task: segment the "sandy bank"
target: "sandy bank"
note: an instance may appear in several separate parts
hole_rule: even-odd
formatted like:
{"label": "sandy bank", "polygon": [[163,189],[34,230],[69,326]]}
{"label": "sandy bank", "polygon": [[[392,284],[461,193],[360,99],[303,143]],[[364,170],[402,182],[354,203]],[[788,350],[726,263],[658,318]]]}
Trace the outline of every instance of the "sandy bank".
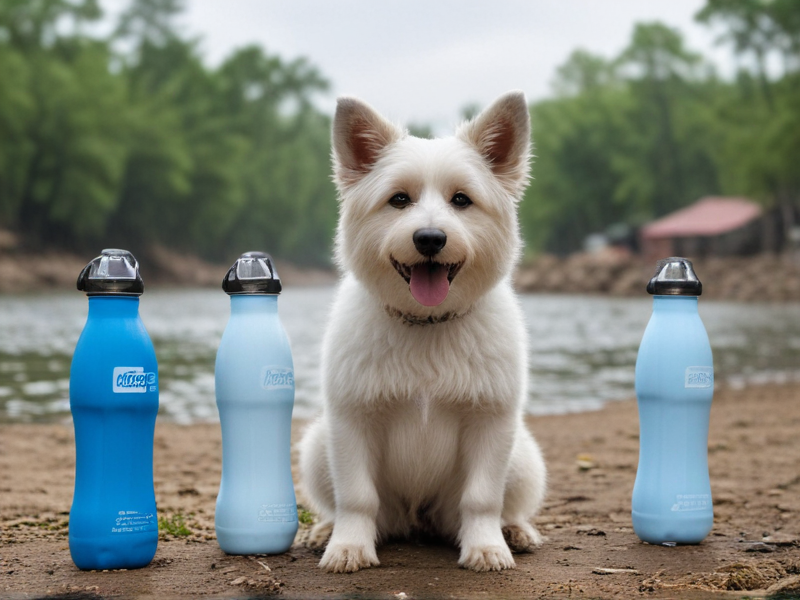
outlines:
{"label": "sandy bank", "polygon": [[516,570],[479,574],[458,569],[456,549],[427,542],[392,543],[379,548],[380,567],[349,575],[329,575],[316,568],[320,555],[297,545],[287,555],[262,557],[226,557],[214,540],[213,514],[220,473],[220,438],[218,426],[157,424],[155,454],[155,485],[160,516],[173,521],[183,515],[189,535],[163,534],[154,563],[142,570],[121,572],[81,572],[71,563],[67,542],[67,520],[73,485],[74,451],[72,427],[61,425],[0,425],[0,597],[72,593],[107,596],[121,595],[143,597],[248,596],[277,593],[289,598],[322,597],[423,597],[514,598],[547,596],[592,598],[720,595],[725,591],[751,595],[793,590],[800,595],[800,385],[770,386],[741,389],[721,388],[715,394],[709,448],[715,516],[714,532],[699,546],[667,548],[641,544],[631,529],[629,509],[638,455],[638,422],[635,402],[612,403],[599,412],[532,418],[528,422],[544,449],[550,470],[550,488],[545,509],[536,521],[550,540],[534,554],[516,556]]}

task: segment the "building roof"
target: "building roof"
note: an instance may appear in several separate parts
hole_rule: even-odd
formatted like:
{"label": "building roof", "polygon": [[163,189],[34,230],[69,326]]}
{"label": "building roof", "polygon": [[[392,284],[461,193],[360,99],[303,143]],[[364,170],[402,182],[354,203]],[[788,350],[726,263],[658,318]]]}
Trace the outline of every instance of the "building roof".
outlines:
{"label": "building roof", "polygon": [[743,198],[719,197],[705,197],[691,205],[667,215],[642,227],[641,234],[643,239],[703,236],[714,236],[733,231],[740,228],[761,215],[762,209],[758,204]]}

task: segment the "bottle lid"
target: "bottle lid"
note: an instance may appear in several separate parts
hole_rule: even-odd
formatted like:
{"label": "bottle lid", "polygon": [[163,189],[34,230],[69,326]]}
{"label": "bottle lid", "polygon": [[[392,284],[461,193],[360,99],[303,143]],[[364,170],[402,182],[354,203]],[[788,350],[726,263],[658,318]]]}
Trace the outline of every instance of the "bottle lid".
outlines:
{"label": "bottle lid", "polygon": [[276,270],[272,259],[267,253],[254,251],[242,254],[231,267],[225,276],[222,283],[222,289],[230,295],[239,294],[279,294],[282,288],[279,276]]}
{"label": "bottle lid", "polygon": [[98,295],[141,296],[144,290],[144,284],[139,272],[139,265],[133,254],[126,250],[118,249],[103,249],[101,254],[86,265],[78,277],[77,284],[77,290],[86,292],[89,296]]}
{"label": "bottle lid", "polygon": [[649,294],[658,295],[674,295],[699,296],[702,292],[702,284],[697,278],[690,260],[680,257],[671,257],[658,261],[655,274],[648,284],[646,290]]}

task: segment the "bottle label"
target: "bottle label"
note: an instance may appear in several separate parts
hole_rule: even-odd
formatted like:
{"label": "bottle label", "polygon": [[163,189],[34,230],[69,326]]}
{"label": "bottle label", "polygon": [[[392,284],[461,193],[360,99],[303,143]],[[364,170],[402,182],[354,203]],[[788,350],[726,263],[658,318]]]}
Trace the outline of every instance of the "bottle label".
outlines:
{"label": "bottle label", "polygon": [[284,367],[272,366],[267,366],[262,368],[261,373],[261,387],[267,390],[286,389],[294,389],[295,383],[293,369]]}
{"label": "bottle label", "polygon": [[285,522],[289,523],[297,521],[297,511],[296,504],[292,503],[276,503],[272,504],[264,504],[260,506],[258,513],[258,522]]}
{"label": "bottle label", "polygon": [[155,515],[149,512],[145,513],[137,511],[127,511],[123,510],[118,512],[114,525],[111,530],[111,533],[136,533],[157,530],[157,523]]}
{"label": "bottle label", "polygon": [[687,367],[685,374],[685,388],[708,388],[713,386],[713,367],[709,366],[694,366],[690,367]]}
{"label": "bottle label", "polygon": [[676,501],[672,506],[671,511],[676,512],[682,512],[706,510],[711,508],[711,498],[709,494],[678,494],[676,497]]}
{"label": "bottle label", "polygon": [[153,392],[157,390],[157,380],[156,373],[152,372],[144,372],[144,367],[115,367],[113,370],[113,376],[112,387],[113,393],[145,393],[149,391]]}

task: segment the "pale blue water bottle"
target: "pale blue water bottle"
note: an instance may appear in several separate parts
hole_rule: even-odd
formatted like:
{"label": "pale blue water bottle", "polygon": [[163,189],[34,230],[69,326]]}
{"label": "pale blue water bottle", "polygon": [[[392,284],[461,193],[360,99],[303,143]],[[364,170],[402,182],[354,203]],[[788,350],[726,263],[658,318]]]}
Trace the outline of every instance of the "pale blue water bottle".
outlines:
{"label": "pale blue water bottle", "polygon": [[137,262],[131,253],[124,250],[107,249],[85,267],[78,278],[77,287],[89,296],[88,319],[75,349],[70,372],[70,405],[75,431],[76,455],[75,486],[69,521],[69,547],[73,561],[81,569],[130,569],[146,566],[152,559],[157,549],[158,529],[153,479],[153,438],[158,405],[158,370],[154,348],[139,315],[139,298],[144,289]]}
{"label": "pale blue water bottle", "polygon": [[221,287],[231,296],[231,314],[218,350],[215,369],[216,395],[222,432],[222,477],[216,505],[215,526],[218,542],[223,551],[230,554],[274,554],[288,551],[298,529],[297,509],[291,469],[290,450],[291,422],[295,388],[292,356],[288,339],[278,315],[277,304],[281,283],[271,258],[265,253],[251,252],[242,255],[226,274]]}
{"label": "pale blue water bottle", "polygon": [[658,262],[656,273],[647,286],[647,291],[654,295],[653,312],[640,345],[635,371],[635,383],[640,419],[640,447],[639,462],[632,499],[632,519],[635,532],[645,543],[669,545],[699,543],[707,536],[714,524],[707,455],[708,429],[714,382],[712,354],[707,334],[698,313],[698,297],[702,291],[702,285],[695,275],[691,262],[685,258],[673,257]]}

